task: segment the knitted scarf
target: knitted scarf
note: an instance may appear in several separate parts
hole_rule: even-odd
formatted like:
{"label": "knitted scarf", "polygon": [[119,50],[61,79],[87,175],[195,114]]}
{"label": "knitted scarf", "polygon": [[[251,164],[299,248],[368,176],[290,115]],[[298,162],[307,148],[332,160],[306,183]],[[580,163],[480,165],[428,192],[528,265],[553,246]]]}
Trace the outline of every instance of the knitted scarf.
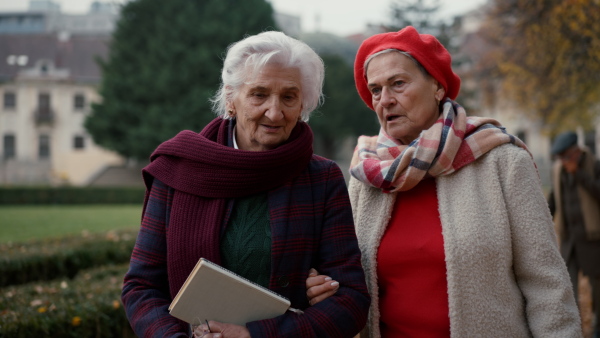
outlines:
{"label": "knitted scarf", "polygon": [[409,190],[419,183],[423,178],[448,175],[456,171],[480,157],[495,147],[507,143],[512,143],[528,151],[526,145],[518,138],[507,133],[498,121],[490,118],[468,117],[463,107],[448,98],[443,102],[442,111],[439,119],[428,129],[421,132],[420,136],[408,145],[402,144],[397,140],[389,136],[382,128],[378,136],[369,137],[363,136],[359,137],[355,153],[352,160],[350,172],[353,177],[367,184],[380,189],[384,192],[389,193]]}
{"label": "knitted scarf", "polygon": [[204,257],[218,264],[221,263],[219,248],[220,234],[224,221],[227,199],[251,195],[271,190],[298,176],[306,167],[312,156],[313,133],[305,122],[298,122],[291,134],[288,141],[275,149],[266,151],[247,151],[235,149],[229,146],[233,129],[233,121],[216,118],[203,129],[199,134],[191,131],[183,131],[171,139],[161,144],[151,155],[151,163],[142,170],[146,186],[146,200],[147,202],[154,177],[175,190],[173,197],[166,234],[167,243],[167,259],[170,293],[174,297],[200,257]]}

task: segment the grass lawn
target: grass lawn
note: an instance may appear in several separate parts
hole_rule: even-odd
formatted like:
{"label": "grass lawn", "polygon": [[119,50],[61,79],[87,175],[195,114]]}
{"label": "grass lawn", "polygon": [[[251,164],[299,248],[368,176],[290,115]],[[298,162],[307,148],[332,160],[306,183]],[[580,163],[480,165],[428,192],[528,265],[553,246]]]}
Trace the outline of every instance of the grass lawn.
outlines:
{"label": "grass lawn", "polygon": [[53,238],[79,234],[83,231],[94,232],[104,232],[115,229],[139,228],[142,209],[142,204],[137,205],[50,205],[36,206],[32,205],[24,206],[0,206],[0,242],[21,242],[34,239]]}

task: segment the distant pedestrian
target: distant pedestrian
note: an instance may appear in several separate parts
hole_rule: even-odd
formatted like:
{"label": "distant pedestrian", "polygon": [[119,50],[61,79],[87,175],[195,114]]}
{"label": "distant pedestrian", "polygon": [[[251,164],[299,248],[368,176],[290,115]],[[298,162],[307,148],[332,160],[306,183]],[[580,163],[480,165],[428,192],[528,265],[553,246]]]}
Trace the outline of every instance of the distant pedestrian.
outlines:
{"label": "distant pedestrian", "polygon": [[557,136],[550,151],[556,158],[552,176],[552,189],[549,199],[549,205],[554,218],[561,246],[561,253],[566,263],[577,300],[578,276],[580,271],[585,275],[589,277],[592,291],[592,307],[595,314],[594,327],[594,337],[600,337],[600,323],[598,319],[598,307],[600,303],[600,163],[587,148],[578,146],[577,136],[574,132],[568,131]]}

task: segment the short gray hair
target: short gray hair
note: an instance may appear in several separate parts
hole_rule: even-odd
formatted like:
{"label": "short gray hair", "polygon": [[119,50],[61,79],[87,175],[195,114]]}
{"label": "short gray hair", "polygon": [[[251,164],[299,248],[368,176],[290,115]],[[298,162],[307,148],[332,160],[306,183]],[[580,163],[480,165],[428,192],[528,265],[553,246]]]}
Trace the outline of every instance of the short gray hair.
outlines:
{"label": "short gray hair", "polygon": [[211,101],[213,105],[213,112],[223,118],[230,118],[226,107],[227,103],[233,100],[246,80],[258,72],[267,64],[276,63],[286,67],[299,69],[301,76],[301,83],[303,96],[301,117],[304,122],[308,121],[311,112],[315,110],[323,101],[324,63],[314,50],[305,43],[290,37],[280,32],[269,31],[250,36],[230,45],[227,51],[223,66],[220,87]]}
{"label": "short gray hair", "polygon": [[430,73],[425,69],[423,65],[416,60],[409,52],[402,51],[397,49],[386,49],[381,51],[374,53],[367,58],[364,63],[363,68],[365,73],[364,76],[366,76],[367,68],[371,60],[376,57],[380,55],[385,54],[392,52],[395,52],[406,56],[414,62],[423,74],[427,77],[431,77]]}

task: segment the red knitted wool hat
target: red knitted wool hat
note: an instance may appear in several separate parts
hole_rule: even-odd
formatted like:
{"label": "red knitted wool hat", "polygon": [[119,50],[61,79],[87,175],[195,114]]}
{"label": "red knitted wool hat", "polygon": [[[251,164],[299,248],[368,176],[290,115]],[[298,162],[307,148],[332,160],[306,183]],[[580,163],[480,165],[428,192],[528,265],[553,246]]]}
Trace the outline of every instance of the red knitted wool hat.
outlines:
{"label": "red knitted wool hat", "polygon": [[367,82],[364,69],[364,62],[371,55],[387,49],[395,49],[409,53],[415,59],[442,85],[445,90],[445,96],[454,100],[458,94],[460,87],[461,80],[453,71],[451,65],[451,58],[450,54],[434,36],[427,34],[419,34],[415,28],[410,25],[397,32],[393,32],[378,34],[367,38],[360,46],[355,60],[354,69],[354,73],[355,83],[360,96],[369,107],[373,110],[372,98],[371,94],[367,86]]}

